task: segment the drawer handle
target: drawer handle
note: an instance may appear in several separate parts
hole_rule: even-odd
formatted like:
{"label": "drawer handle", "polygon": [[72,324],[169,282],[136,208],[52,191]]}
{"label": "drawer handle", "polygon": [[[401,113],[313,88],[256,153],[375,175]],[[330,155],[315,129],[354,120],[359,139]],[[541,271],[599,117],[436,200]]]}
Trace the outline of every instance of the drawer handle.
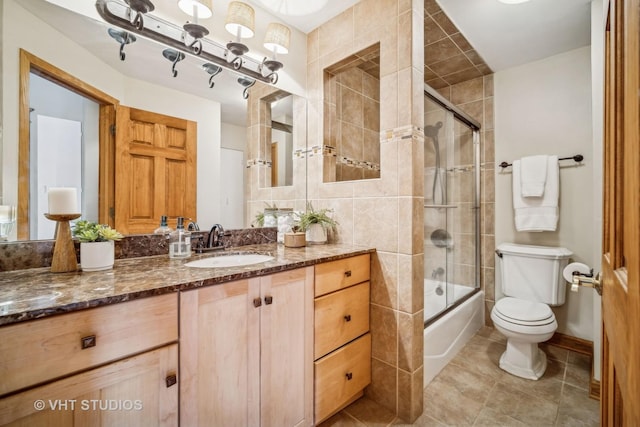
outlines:
{"label": "drawer handle", "polygon": [[268,305],[272,304],[273,300],[273,297],[271,296],[267,296],[263,299],[265,299],[265,304]]}
{"label": "drawer handle", "polygon": [[347,372],[349,373],[346,373],[346,376],[347,380],[351,380],[353,378],[353,374],[351,372]]}
{"label": "drawer handle", "polygon": [[352,273],[351,270],[347,270],[349,271],[345,271],[344,275],[347,277],[351,277]]}
{"label": "drawer handle", "polygon": [[93,347],[97,346],[96,345],[96,336],[94,335],[89,335],[91,336],[82,337],[81,340],[81,349],[85,349]]}
{"label": "drawer handle", "polygon": [[351,320],[351,315],[346,315],[345,314],[344,319],[346,322],[350,322]]}
{"label": "drawer handle", "polygon": [[176,374],[171,374],[166,377],[166,387],[168,388],[176,384],[177,382],[177,378]]}
{"label": "drawer handle", "polygon": [[254,307],[260,307],[262,304],[262,299],[260,298],[254,298],[253,303]]}

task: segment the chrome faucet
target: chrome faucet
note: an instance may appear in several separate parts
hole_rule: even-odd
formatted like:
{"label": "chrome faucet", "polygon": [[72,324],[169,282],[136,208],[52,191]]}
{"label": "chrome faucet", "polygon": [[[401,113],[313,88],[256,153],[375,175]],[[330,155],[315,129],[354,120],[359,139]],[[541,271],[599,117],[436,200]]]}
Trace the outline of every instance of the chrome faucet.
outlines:
{"label": "chrome faucet", "polygon": [[199,225],[194,221],[190,218],[184,218],[189,221],[187,228],[188,231],[200,231]]}
{"label": "chrome faucet", "polygon": [[432,273],[432,279],[436,279],[439,275],[441,275],[445,272],[444,268],[440,267],[437,267],[439,268],[433,270]]}
{"label": "chrome faucet", "polygon": [[220,247],[224,245],[223,241],[224,231],[222,225],[218,224],[214,224],[211,229],[208,237],[207,248]]}

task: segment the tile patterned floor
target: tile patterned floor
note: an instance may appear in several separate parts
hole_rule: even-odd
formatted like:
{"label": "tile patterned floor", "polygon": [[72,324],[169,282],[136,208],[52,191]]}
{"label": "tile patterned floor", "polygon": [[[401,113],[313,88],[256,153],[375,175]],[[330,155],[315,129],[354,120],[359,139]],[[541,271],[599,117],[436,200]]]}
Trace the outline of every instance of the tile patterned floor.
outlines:
{"label": "tile patterned floor", "polygon": [[[412,426],[436,426],[599,426],[599,402],[588,397],[591,364],[589,358],[580,354],[544,344],[540,345],[548,356],[548,367],[543,377],[537,381],[525,380],[506,373],[498,367],[499,358],[506,346],[505,338],[492,328],[485,327],[478,332],[460,352],[438,375],[424,391],[424,413]],[[320,427],[408,426],[388,411],[366,398],[362,398],[323,423]]]}

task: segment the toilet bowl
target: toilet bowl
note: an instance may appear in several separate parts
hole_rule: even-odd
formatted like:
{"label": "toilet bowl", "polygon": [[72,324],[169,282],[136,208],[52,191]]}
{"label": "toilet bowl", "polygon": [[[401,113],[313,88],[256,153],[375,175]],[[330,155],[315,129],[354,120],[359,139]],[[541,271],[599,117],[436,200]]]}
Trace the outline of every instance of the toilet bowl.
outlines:
{"label": "toilet bowl", "polygon": [[498,301],[492,310],[491,315],[495,328],[507,338],[507,347],[500,359],[500,368],[514,375],[528,379],[537,380],[544,374],[547,365],[546,354],[538,348],[538,343],[549,340],[557,328],[557,323],[554,315],[548,305],[544,304],[510,297],[506,297]]}

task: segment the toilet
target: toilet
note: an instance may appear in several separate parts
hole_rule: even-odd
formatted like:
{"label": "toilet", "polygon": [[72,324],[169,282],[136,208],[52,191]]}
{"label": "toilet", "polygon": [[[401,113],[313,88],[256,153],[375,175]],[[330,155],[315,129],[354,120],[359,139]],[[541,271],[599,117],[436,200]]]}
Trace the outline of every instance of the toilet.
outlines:
{"label": "toilet", "polygon": [[559,306],[565,303],[566,282],[562,274],[572,252],[565,248],[502,243],[497,248],[501,273],[503,298],[497,301],[491,313],[491,318],[496,329],[507,338],[507,347],[500,359],[500,368],[516,376],[537,381],[544,373],[547,365],[546,354],[538,348],[538,343],[549,340],[557,328],[557,322],[550,306]]}

